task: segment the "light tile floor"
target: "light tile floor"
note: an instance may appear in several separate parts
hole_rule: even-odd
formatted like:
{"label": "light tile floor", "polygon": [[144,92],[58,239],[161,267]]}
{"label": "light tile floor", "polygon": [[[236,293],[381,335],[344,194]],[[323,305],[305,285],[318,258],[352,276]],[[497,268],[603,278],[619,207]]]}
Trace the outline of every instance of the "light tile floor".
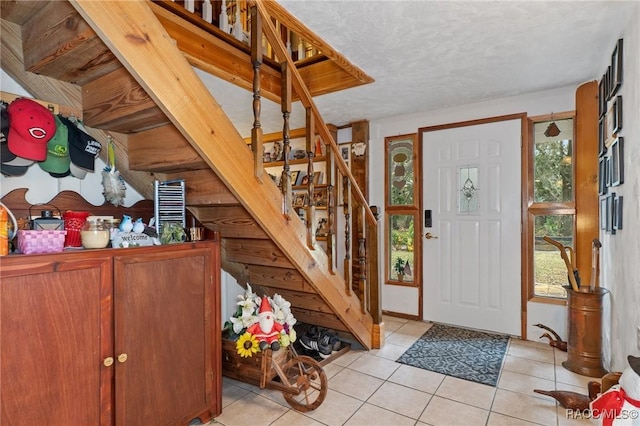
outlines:
{"label": "light tile floor", "polygon": [[593,379],[575,374],[563,368],[561,364],[566,358],[566,353],[555,349],[544,343],[511,339],[497,388],[451,377],[394,362],[404,351],[433,324],[385,317],[386,343],[382,349],[368,351],[352,350],[324,367],[329,387],[327,397],[320,407],[308,413],[300,413],[290,408],[279,391],[263,389],[227,378],[223,378],[223,413],[210,423],[231,426],[297,426],[346,425],[350,426],[457,425],[469,426],[478,425],[552,425],[556,426],[589,424],[588,420],[567,418],[565,409],[552,398],[534,393],[535,388],[547,390],[568,390],[586,394],[588,382]]}

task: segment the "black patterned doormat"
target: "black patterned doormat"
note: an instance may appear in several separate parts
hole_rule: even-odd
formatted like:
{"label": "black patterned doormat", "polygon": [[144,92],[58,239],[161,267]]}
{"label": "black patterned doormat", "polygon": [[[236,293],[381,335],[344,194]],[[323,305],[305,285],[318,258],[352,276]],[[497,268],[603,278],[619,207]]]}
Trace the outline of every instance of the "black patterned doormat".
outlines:
{"label": "black patterned doormat", "polygon": [[477,331],[439,324],[435,324],[427,331],[406,351],[398,358],[397,362],[455,377],[488,385],[496,386],[508,344],[509,336]]}

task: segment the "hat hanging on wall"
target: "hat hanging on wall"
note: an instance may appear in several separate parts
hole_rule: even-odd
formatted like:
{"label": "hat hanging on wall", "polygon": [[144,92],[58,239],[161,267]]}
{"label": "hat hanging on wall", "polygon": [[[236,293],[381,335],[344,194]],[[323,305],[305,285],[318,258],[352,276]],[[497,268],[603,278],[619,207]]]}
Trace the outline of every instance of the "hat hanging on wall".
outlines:
{"label": "hat hanging on wall", "polygon": [[1,102],[0,107],[1,122],[0,137],[0,145],[1,149],[0,154],[0,158],[3,165],[12,166],[16,167],[7,167],[3,170],[9,171],[10,175],[23,175],[27,169],[23,167],[33,165],[34,160],[23,158],[16,155],[9,149],[8,140],[8,136],[10,125],[9,115],[7,110],[8,104],[4,102]]}
{"label": "hat hanging on wall", "polygon": [[52,138],[56,131],[56,123],[53,115],[48,109],[32,100],[24,98],[19,98],[14,101],[8,106],[7,110],[9,114],[10,124],[8,135],[8,142],[10,151],[20,157],[37,161],[44,161],[47,156],[47,142]]}
{"label": "hat hanging on wall", "polygon": [[60,120],[65,124],[68,130],[68,138],[70,161],[70,170],[72,175],[79,179],[83,179],[88,171],[94,172],[95,159],[101,150],[101,144],[91,136],[85,132],[82,123],[71,117],[69,119],[59,115]]}
{"label": "hat hanging on wall", "polygon": [[56,125],[56,132],[47,144],[47,152],[46,159],[43,161],[38,163],[41,168],[42,169],[57,178],[66,176],[70,174],[69,168],[70,160],[68,142],[68,129],[59,118],[57,115],[54,118]]}

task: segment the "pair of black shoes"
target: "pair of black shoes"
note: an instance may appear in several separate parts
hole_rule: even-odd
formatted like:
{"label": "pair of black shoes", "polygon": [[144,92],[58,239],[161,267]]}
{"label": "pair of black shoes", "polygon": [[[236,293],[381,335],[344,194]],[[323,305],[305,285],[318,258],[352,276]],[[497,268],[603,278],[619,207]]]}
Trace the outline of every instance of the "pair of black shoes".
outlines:
{"label": "pair of black shoes", "polygon": [[309,325],[305,331],[299,339],[301,345],[308,350],[317,352],[320,357],[324,359],[330,356],[332,352],[340,351],[341,346],[341,342],[336,332],[320,327],[313,325]]}

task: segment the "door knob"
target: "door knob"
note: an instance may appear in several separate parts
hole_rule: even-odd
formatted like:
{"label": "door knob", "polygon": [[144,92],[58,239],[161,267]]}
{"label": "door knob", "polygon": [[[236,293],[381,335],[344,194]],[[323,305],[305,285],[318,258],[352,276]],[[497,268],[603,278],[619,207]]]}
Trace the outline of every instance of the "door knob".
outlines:
{"label": "door knob", "polygon": [[114,362],[114,358],[112,357],[108,357],[103,360],[103,365],[107,367],[110,367]]}
{"label": "door knob", "polygon": [[428,232],[425,234],[425,238],[429,240],[432,239],[438,239],[438,237],[433,235],[429,232]]}
{"label": "door knob", "polygon": [[127,354],[125,353],[119,354],[117,358],[120,363],[124,363],[127,359]]}

